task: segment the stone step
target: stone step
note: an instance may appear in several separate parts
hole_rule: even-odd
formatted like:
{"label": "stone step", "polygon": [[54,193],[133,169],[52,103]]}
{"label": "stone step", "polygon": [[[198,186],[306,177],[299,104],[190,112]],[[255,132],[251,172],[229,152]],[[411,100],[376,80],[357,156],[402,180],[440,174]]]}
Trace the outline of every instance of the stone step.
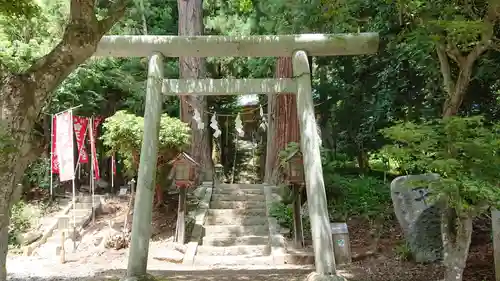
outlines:
{"label": "stone step", "polygon": [[72,210],[66,215],[62,215],[58,216],[58,229],[64,229],[73,228],[74,225],[73,222],[74,221],[77,228],[82,226],[90,219],[92,214],[92,210],[90,209],[75,209],[77,210]]}
{"label": "stone step", "polygon": [[249,256],[243,255],[245,256],[212,256],[208,259],[207,256],[196,256],[194,260],[194,265],[197,266],[267,266],[274,266],[273,256],[267,256],[255,257]]}
{"label": "stone step", "polygon": [[86,216],[91,214],[92,210],[91,208],[85,208],[81,209],[77,208],[75,209],[71,209],[66,216],[70,216],[70,218],[72,218],[73,214],[77,217],[82,216]]}
{"label": "stone step", "polygon": [[261,209],[266,207],[266,202],[264,201],[213,201],[210,203],[210,207],[214,209],[253,209],[258,208],[256,209]]}
{"label": "stone step", "polygon": [[[53,244],[55,245],[60,243],[61,241],[61,231],[57,230],[56,229],[50,237],[49,237],[45,243],[46,244]],[[68,238],[67,235],[66,238]]]}
{"label": "stone step", "polygon": [[240,196],[259,195],[264,195],[264,190],[262,189],[225,189],[217,188],[213,190],[213,196],[223,195],[224,196]]}
{"label": "stone step", "polygon": [[249,245],[267,245],[269,240],[269,236],[241,236],[237,237],[231,236],[206,236],[202,238],[202,246],[214,246],[223,247],[228,246]]}
{"label": "stone step", "polygon": [[241,190],[246,189],[263,189],[264,185],[262,184],[244,184],[238,183],[240,184],[218,184],[216,185],[216,189],[222,188],[223,189],[237,189]]}
{"label": "stone step", "polygon": [[246,194],[243,192],[239,194],[230,194],[232,193],[227,194],[223,194],[219,193],[220,194],[214,194],[211,199],[213,201],[258,201],[265,202],[265,196],[262,194]]}
{"label": "stone step", "polygon": [[197,249],[197,255],[212,256],[239,256],[244,255],[256,257],[259,256],[265,256],[269,255],[269,249],[268,245],[241,245],[237,246],[229,246],[225,247],[209,246],[199,246]]}
{"label": "stone step", "polygon": [[229,216],[234,217],[256,216],[262,217],[266,217],[266,210],[265,208],[243,209],[218,209],[213,208],[209,209],[207,214],[208,216],[225,217]]}
{"label": "stone step", "polygon": [[314,264],[314,250],[311,248],[297,249],[292,247],[288,247],[285,254],[284,259],[286,264],[295,265],[309,265]]}
{"label": "stone step", "polygon": [[[78,197],[77,198],[77,202],[80,203],[91,203],[92,201],[92,196],[80,196]],[[94,195],[94,202],[100,202],[100,198],[99,195]]]}
{"label": "stone step", "polygon": [[267,224],[264,225],[256,226],[227,225],[204,225],[205,231],[205,235],[208,236],[247,236],[251,235],[260,236],[264,236],[268,235],[269,229]]}
{"label": "stone step", "polygon": [[209,214],[206,219],[205,222],[206,225],[259,225],[265,224],[269,221],[266,216],[242,216],[238,215],[234,216],[228,215],[211,215]]}
{"label": "stone step", "polygon": [[98,202],[94,202],[94,206],[92,206],[92,202],[77,202],[76,205],[76,209],[92,209],[92,207],[97,208],[99,207],[99,203]]}

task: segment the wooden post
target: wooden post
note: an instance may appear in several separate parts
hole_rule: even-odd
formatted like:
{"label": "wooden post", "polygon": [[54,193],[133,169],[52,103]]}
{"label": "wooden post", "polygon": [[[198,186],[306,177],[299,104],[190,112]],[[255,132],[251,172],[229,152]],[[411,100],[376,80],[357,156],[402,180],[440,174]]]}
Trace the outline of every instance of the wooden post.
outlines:
{"label": "wooden post", "polygon": [[303,227],[301,213],[301,203],[300,188],[297,184],[293,184],[293,194],[294,198],[293,207],[294,232],[294,237],[295,247],[298,248],[303,248],[304,244],[303,231]]}
{"label": "wooden post", "polygon": [[293,73],[296,78],[297,84],[297,102],[299,123],[301,131],[300,143],[303,156],[304,170],[308,204],[312,235],[315,260],[316,275],[332,275],[336,273],[332,236],[331,236],[325,188],[321,163],[319,139],[315,117],[313,102],[310,69],[307,55],[305,51],[300,50],[293,53]]}
{"label": "wooden post", "polygon": [[496,281],[500,281],[500,211],[495,209],[494,209],[491,214],[492,222],[493,243],[494,249],[494,261],[495,275],[495,279]]}
{"label": "wooden post", "polygon": [[186,208],[186,200],[187,188],[185,187],[180,187],[179,190],[179,194],[178,213],[176,229],[176,242],[182,244],[186,243],[185,242],[185,230]]}
{"label": "wooden post", "polygon": [[146,275],[148,257],[149,243],[151,236],[151,228],[153,199],[156,175],[160,122],[162,106],[162,98],[163,62],[163,55],[159,53],[154,53],[149,60],[145,108],[143,140],[141,150],[133,217],[131,239],[127,271],[127,277],[138,277]]}
{"label": "wooden post", "polygon": [[65,262],[65,233],[63,230],[61,233],[61,239],[60,256],[60,260],[61,264],[64,264]]}

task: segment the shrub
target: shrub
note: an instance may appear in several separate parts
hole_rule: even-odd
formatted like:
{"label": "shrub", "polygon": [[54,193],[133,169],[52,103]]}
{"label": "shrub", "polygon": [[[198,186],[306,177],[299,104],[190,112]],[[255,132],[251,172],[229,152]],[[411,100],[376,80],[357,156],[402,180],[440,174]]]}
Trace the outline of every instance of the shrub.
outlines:
{"label": "shrub", "polygon": [[9,226],[8,237],[8,241],[9,245],[17,245],[17,241],[16,237],[20,234],[25,232],[31,228],[31,223],[30,216],[25,213],[26,204],[24,201],[20,201],[13,205],[12,210],[11,218]]}
{"label": "shrub", "polygon": [[[272,206],[270,211],[270,215],[275,218],[276,218],[279,225],[286,228],[290,230],[290,234],[293,235],[293,209],[292,205],[288,205],[282,202],[275,202]],[[306,239],[310,238],[311,229],[310,225],[309,214],[303,214],[302,218],[302,222],[304,238]]]}
{"label": "shrub", "polygon": [[270,215],[276,219],[278,223],[278,224],[291,230],[293,229],[293,211],[292,207],[281,202],[275,202],[272,206],[270,211]]}
{"label": "shrub", "polygon": [[330,216],[332,220],[344,221],[351,217],[363,217],[369,220],[373,220],[380,217],[386,217],[392,214],[391,204],[390,190],[389,186],[379,179],[367,176],[350,176],[330,175],[329,177],[332,184],[336,186],[340,189],[340,194],[333,198],[330,195],[328,205]]}
{"label": "shrub", "polygon": [[29,165],[25,172],[23,181],[31,187],[37,187],[45,189],[49,189],[50,185],[50,159],[45,157],[41,157],[34,162]]}
{"label": "shrub", "polygon": [[[125,166],[128,171],[133,173],[137,172],[143,135],[144,123],[144,117],[136,116],[125,111],[118,111],[112,116],[106,119],[103,125],[104,132],[101,137],[104,145],[110,148],[110,152],[118,152],[124,161]],[[161,116],[158,149],[158,157],[163,160],[171,160],[189,144],[190,136],[190,129],[187,124],[175,118],[169,117],[166,113]]]}

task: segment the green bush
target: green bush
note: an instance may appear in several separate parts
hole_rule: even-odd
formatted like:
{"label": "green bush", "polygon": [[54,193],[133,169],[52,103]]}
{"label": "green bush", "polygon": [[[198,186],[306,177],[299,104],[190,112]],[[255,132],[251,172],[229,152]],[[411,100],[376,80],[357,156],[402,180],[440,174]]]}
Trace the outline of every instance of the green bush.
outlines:
{"label": "green bush", "polygon": [[293,211],[292,207],[281,202],[274,202],[272,206],[270,211],[270,215],[276,219],[279,225],[280,225],[289,229],[293,229]]}
{"label": "green bush", "polygon": [[408,243],[404,242],[395,247],[394,249],[395,253],[399,260],[406,261],[408,261],[412,259],[412,253]]}
{"label": "green bush", "polygon": [[[384,172],[374,172],[374,176],[359,176],[359,169],[353,167],[347,156],[339,153],[335,154],[326,149],[322,149],[321,154],[322,158],[323,174],[327,196],[330,219],[332,221],[345,221],[351,217],[363,217],[372,221],[378,218],[385,218],[392,215],[392,204],[389,184],[384,182],[385,175]],[[290,203],[291,195],[290,189],[285,185],[280,185],[280,194],[283,198],[282,202],[273,206],[271,215],[276,218],[281,225],[293,230],[293,222],[292,207],[288,205]],[[281,165],[285,165],[290,156],[298,152],[299,146],[295,143],[289,143],[285,149],[280,152],[280,159]],[[309,222],[307,219],[303,221],[304,229],[308,229]],[[339,172],[348,171],[347,175],[340,175]]]}
{"label": "green bush", "polygon": [[47,189],[50,187],[50,159],[45,157],[41,157],[34,162],[29,165],[25,172],[23,182],[32,187],[37,187]]}
{"label": "green bush", "polygon": [[8,241],[9,245],[17,245],[17,241],[16,237],[20,234],[25,232],[31,228],[31,223],[30,216],[25,213],[26,204],[24,201],[20,201],[13,205],[12,210],[11,218],[9,226],[8,237]]}
{"label": "green bush", "polygon": [[383,216],[384,217],[392,214],[391,210],[392,202],[391,204],[390,190],[389,186],[379,179],[367,176],[350,176],[330,175],[329,180],[331,184],[337,186],[340,190],[340,194],[333,198],[329,196],[328,206],[331,220],[344,221],[351,217],[364,217],[370,220]]}
{"label": "green bush", "polygon": [[[103,125],[104,132],[101,137],[104,145],[110,148],[110,152],[118,152],[122,158],[126,168],[129,173],[134,174],[137,170],[137,164],[134,160],[134,156],[139,157],[142,143],[144,124],[144,118],[124,111],[117,111],[114,115],[106,119]],[[158,157],[168,161],[172,159],[188,145],[190,140],[190,129],[188,125],[176,118],[169,117],[166,113],[161,116],[158,149]]]}
{"label": "green bush", "polygon": [[[270,212],[270,215],[275,218],[276,218],[279,225],[286,228],[290,230],[290,234],[294,235],[293,234],[293,209],[292,205],[287,205],[282,202],[277,202],[272,205]],[[304,238],[306,239],[310,238],[310,222],[308,214],[307,214],[302,217],[302,221]]]}
{"label": "green bush", "polygon": [[433,120],[422,124],[404,123],[383,130],[384,135],[394,141],[394,144],[385,146],[382,151],[386,158],[391,159],[398,163],[400,170],[409,173],[438,173],[442,178],[430,186],[433,199],[441,199],[460,216],[472,218],[481,214],[490,206],[497,207],[500,200],[499,178],[500,170],[500,156],[498,148],[500,147],[500,123],[494,124],[487,123],[482,117],[475,117],[461,118],[457,117],[444,120]]}

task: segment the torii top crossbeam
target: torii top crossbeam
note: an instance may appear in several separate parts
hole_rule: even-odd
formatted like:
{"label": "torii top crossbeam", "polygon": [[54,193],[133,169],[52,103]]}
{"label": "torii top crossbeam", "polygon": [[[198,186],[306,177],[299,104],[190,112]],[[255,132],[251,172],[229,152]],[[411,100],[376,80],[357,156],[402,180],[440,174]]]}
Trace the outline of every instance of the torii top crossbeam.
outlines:
{"label": "torii top crossbeam", "polygon": [[132,35],[118,36],[104,36],[98,45],[94,56],[99,57],[147,57],[156,52],[162,53],[165,57],[271,57],[290,56],[295,50],[304,50],[311,56],[338,56],[368,54],[376,53],[379,45],[379,38],[378,33],[353,33],[351,34],[312,34],[290,35],[263,35],[241,36],[154,36],[150,35],[136,36]]}

